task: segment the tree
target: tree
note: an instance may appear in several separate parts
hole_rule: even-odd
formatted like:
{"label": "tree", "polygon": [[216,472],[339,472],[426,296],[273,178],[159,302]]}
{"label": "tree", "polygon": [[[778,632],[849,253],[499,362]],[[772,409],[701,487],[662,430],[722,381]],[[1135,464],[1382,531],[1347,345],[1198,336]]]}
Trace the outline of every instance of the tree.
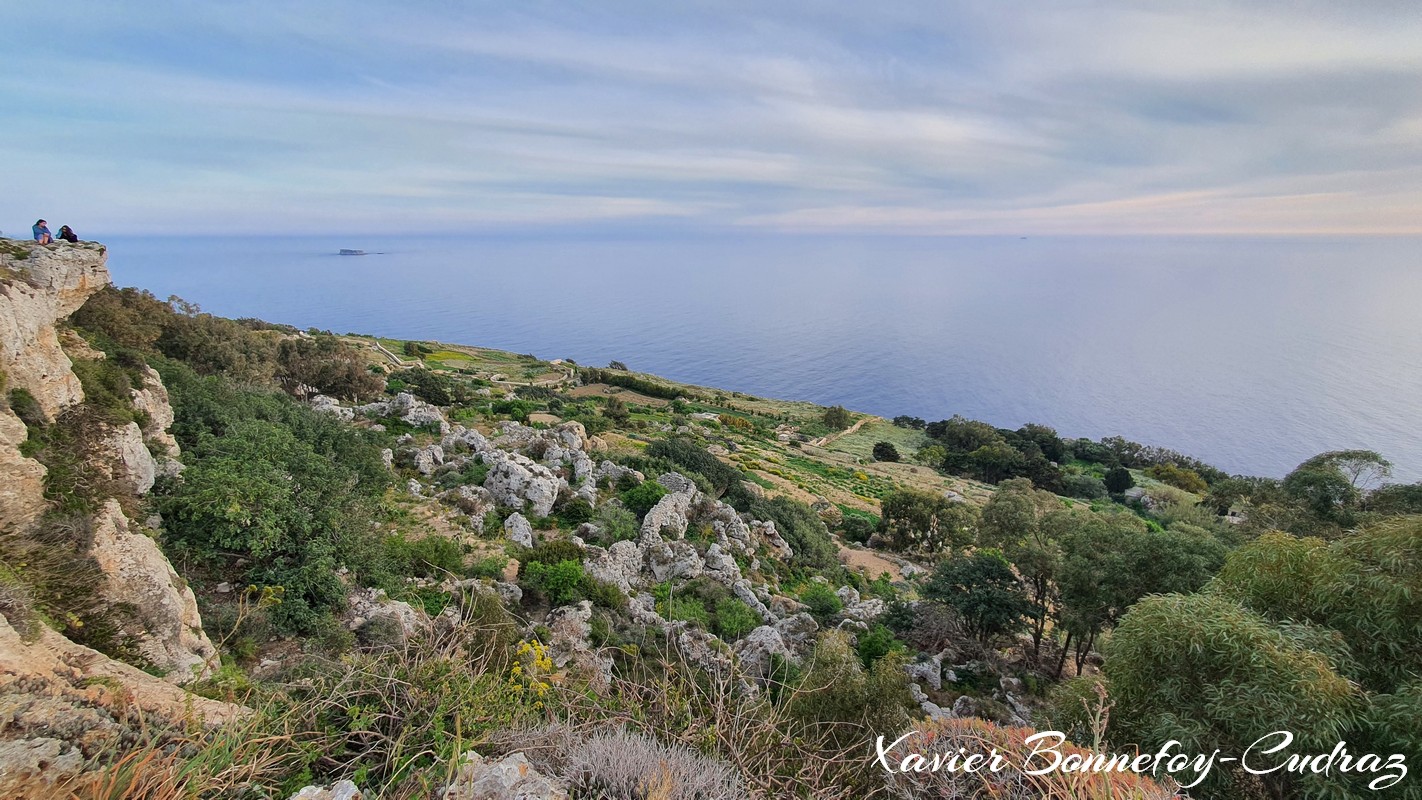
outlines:
{"label": "tree", "polygon": [[898,427],[909,429],[923,430],[927,424],[922,418],[904,415],[893,417],[892,424]]}
{"label": "tree", "polygon": [[969,555],[955,555],[942,562],[922,590],[927,599],[945,604],[958,612],[968,632],[986,647],[997,637],[1021,630],[1032,612],[1032,603],[1006,559],[997,551],[981,550]]}
{"label": "tree", "polygon": [[822,420],[826,426],[834,430],[843,430],[848,428],[852,423],[852,415],[842,406],[837,405],[829,408],[825,411]]}
{"label": "tree", "polygon": [[611,396],[606,399],[604,407],[602,411],[602,415],[616,423],[621,424],[626,423],[630,416],[630,412],[625,403],[622,399],[616,396]]}
{"label": "tree", "polygon": [[970,504],[949,499],[945,495],[910,489],[901,489],[890,492],[882,498],[879,528],[888,546],[894,550],[929,554],[966,546],[974,541],[979,511]]}
{"label": "tree", "polygon": [[[1170,595],[1145,598],[1127,613],[1113,634],[1104,667],[1113,703],[1110,734],[1113,742],[1131,742],[1150,752],[1172,739],[1181,742],[1184,751],[1244,753],[1253,743],[1282,729],[1297,736],[1290,753],[1327,753],[1346,737],[1362,698],[1354,685],[1335,670],[1327,655],[1310,649],[1229,598],[1213,594]],[[1274,798],[1296,797],[1321,788],[1328,777],[1279,771],[1258,778]],[[1240,769],[1220,766],[1201,787],[1203,797],[1248,797],[1249,780]]]}
{"label": "tree", "polygon": [[1123,493],[1135,485],[1134,480],[1129,470],[1121,466],[1115,466],[1106,473],[1104,482],[1109,492],[1118,495]]}
{"label": "tree", "polygon": [[1051,514],[1062,512],[1062,502],[1054,495],[1034,488],[1030,480],[1019,478],[1002,482],[982,511],[978,540],[980,545],[998,549],[1017,570],[1027,584],[1032,605],[1032,632],[1034,653],[1040,652],[1040,644],[1045,631],[1053,593],[1056,572],[1060,565],[1061,553],[1057,538],[1062,532],[1060,526],[1044,524]]}
{"label": "tree", "polygon": [[900,456],[895,446],[891,442],[882,441],[876,443],[873,447],[872,455],[876,461],[899,462]]}
{"label": "tree", "polygon": [[1375,452],[1362,450],[1346,450],[1322,453],[1302,463],[1285,477],[1281,486],[1287,494],[1303,504],[1312,513],[1320,519],[1347,527],[1353,523],[1353,513],[1360,506],[1364,491],[1390,475],[1392,464]]}

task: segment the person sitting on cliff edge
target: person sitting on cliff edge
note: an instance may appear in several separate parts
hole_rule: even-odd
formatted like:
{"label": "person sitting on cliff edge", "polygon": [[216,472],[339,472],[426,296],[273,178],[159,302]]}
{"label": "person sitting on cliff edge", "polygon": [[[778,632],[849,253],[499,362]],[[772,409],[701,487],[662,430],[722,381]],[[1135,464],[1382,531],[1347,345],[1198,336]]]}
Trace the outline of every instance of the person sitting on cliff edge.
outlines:
{"label": "person sitting on cliff edge", "polygon": [[40,218],[32,228],[34,239],[38,244],[52,244],[54,240],[45,220]]}
{"label": "person sitting on cliff edge", "polygon": [[79,240],[77,236],[70,226],[66,225],[60,227],[58,235],[58,239],[73,243],[77,243]]}

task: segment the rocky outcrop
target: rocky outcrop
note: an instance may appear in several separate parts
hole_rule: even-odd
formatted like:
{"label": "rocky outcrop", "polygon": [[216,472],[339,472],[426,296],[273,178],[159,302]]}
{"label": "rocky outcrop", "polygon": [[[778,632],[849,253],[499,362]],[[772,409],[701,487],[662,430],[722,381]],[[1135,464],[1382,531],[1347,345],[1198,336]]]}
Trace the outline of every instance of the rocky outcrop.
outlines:
{"label": "rocky outcrop", "polygon": [[[16,388],[30,393],[41,415],[51,420],[60,410],[83,400],[82,388],[62,347],[54,325],[80,307],[87,298],[109,281],[103,248],[98,245],[43,247],[0,239],[0,315],[0,394],[7,395]],[[6,402],[0,402],[0,497],[0,530],[24,528],[44,513],[43,480],[46,471],[39,462],[23,457],[18,449],[28,436],[27,428]]]}
{"label": "rocky outcrop", "polygon": [[223,724],[250,713],[241,707],[191,695],[170,683],[74,643],[45,626],[36,626],[36,634],[28,641],[0,615],[0,696],[3,700],[4,735],[17,743],[6,745],[5,756],[0,756],[0,796],[15,796],[6,789],[8,779],[18,779],[24,764],[40,759],[56,772],[77,753],[88,756],[103,748],[131,740],[140,726],[186,725],[198,720],[210,725]]}
{"label": "rocky outcrop", "polygon": [[194,594],[179,576],[151,538],[131,530],[129,521],[117,501],[109,500],[94,519],[92,556],[108,580],[103,593],[114,608],[122,609],[123,633],[137,642],[137,649],[150,664],[164,672],[167,680],[181,684],[208,676],[216,664],[217,651],[203,629]]}
{"label": "rocky outcrop", "polygon": [[518,509],[528,508],[535,517],[542,517],[550,514],[562,490],[568,485],[548,468],[521,454],[491,450],[482,454],[483,461],[490,467],[483,485],[501,505]]}
{"label": "rocky outcrop", "polygon": [[[46,247],[6,241],[7,248],[0,249],[0,343],[0,368],[7,377],[7,389],[22,388],[30,393],[45,416],[51,420],[62,409],[82,401],[84,392],[61,345],[54,325],[76,311],[94,293],[109,283],[104,246],[92,243]],[[28,256],[21,259],[9,253],[27,249]]]}

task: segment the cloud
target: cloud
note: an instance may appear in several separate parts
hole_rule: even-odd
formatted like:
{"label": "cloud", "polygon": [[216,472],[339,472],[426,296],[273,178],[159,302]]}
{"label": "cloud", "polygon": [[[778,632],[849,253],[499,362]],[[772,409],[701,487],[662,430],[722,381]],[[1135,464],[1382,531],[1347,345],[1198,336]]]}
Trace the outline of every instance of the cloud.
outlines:
{"label": "cloud", "polygon": [[564,5],[332,2],[291,5],[250,0],[219,4],[74,3],[63,37],[20,37],[9,44],[0,89],[8,123],[0,129],[0,161],[16,166],[0,199],[1,228],[40,214],[86,220],[87,229],[298,230],[307,228],[555,226],[611,220],[710,229],[985,233],[1419,232],[1422,206],[1422,19],[1405,4],[1259,4],[1210,0],[1189,4],[908,3],[885,7],[820,2]]}

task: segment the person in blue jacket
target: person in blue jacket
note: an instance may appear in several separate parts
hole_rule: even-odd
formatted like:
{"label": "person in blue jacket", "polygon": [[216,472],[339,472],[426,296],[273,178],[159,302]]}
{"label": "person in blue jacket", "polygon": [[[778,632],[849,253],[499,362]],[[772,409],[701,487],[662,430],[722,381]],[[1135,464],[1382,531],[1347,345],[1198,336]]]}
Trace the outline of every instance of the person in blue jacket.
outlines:
{"label": "person in blue jacket", "polygon": [[45,220],[39,219],[32,228],[34,239],[38,244],[51,244],[54,240]]}

